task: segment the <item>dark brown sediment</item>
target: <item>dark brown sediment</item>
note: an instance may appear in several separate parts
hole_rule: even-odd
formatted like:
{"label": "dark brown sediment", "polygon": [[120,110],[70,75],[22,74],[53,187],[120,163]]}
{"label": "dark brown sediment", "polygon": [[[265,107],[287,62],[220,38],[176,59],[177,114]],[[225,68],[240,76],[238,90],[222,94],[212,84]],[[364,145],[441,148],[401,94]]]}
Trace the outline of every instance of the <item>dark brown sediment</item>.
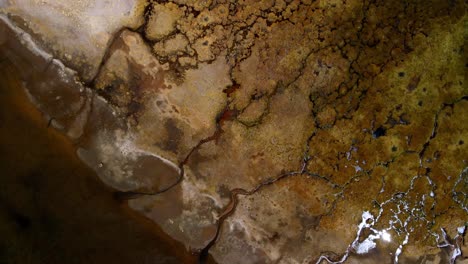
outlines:
{"label": "dark brown sediment", "polygon": [[195,259],[181,244],[173,240],[149,220],[129,209],[127,205],[114,199],[113,190],[102,183],[93,171],[82,163],[76,155],[76,146],[64,135],[48,125],[43,116],[28,99],[19,71],[11,61],[3,45],[0,49],[0,232],[0,263],[194,263]]}

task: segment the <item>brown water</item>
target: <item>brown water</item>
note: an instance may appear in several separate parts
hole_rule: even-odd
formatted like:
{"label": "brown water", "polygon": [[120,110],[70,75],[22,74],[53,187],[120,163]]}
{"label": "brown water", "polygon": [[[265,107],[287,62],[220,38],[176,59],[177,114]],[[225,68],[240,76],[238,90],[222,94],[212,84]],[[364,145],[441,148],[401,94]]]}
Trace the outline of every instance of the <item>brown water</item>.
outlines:
{"label": "brown water", "polygon": [[75,153],[75,146],[62,134],[47,126],[47,122],[31,103],[25,93],[18,69],[14,65],[8,57],[9,50],[0,49],[0,263],[194,263],[196,258],[179,243],[175,242],[150,221],[136,214],[114,198],[113,191],[100,182],[97,176],[78,159]]}

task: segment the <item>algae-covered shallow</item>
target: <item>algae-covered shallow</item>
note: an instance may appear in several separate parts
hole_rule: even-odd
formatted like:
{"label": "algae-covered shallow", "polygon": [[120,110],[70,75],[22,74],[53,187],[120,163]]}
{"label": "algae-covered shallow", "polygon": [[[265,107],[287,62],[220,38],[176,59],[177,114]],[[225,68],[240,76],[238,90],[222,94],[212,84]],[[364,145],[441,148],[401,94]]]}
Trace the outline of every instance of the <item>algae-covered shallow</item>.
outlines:
{"label": "algae-covered shallow", "polygon": [[[32,104],[27,107],[41,111],[43,130],[69,141],[71,155],[94,171],[88,178],[101,180],[114,198],[108,205],[118,206],[161,232],[140,231],[153,238],[161,237],[161,255],[168,245],[177,245],[176,261],[208,261],[210,255],[217,263],[450,263],[467,261],[466,228],[468,217],[468,144],[467,27],[466,4],[462,1],[197,1],[152,1],[122,0],[111,3],[90,0],[68,5],[24,0],[0,2],[0,39],[8,65],[15,65],[18,79]],[[77,37],[76,45],[70,46],[70,36]],[[107,214],[97,209],[94,217]],[[146,253],[127,251],[140,257]],[[185,249],[193,255],[185,259]],[[160,258],[148,257],[155,263]]]}

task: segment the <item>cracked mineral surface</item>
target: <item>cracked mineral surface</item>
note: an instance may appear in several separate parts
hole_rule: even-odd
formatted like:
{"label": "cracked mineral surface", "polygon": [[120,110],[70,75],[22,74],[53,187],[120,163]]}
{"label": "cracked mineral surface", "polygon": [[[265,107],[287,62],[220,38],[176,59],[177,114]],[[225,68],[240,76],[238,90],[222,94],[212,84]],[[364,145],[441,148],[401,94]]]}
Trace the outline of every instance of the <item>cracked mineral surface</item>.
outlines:
{"label": "cracked mineral surface", "polygon": [[89,0],[78,1],[0,0],[0,45],[6,57],[20,69],[30,100],[43,114],[45,122],[74,142],[78,156],[105,184],[114,189],[118,198],[195,254],[200,262],[233,263],[468,263],[468,245],[465,241],[468,222],[468,51],[468,21],[466,1],[293,0],[235,1],[213,0],[200,1],[184,0],[154,1],[125,0],[111,1]]}

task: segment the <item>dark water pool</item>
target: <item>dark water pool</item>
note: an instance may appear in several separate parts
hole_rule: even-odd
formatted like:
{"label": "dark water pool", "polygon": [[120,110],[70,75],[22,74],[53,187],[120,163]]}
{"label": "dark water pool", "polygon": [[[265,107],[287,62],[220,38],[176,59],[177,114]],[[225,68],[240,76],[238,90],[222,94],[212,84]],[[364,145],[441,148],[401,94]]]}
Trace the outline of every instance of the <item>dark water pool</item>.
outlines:
{"label": "dark water pool", "polygon": [[75,154],[75,147],[66,137],[50,127],[26,96],[19,73],[9,57],[9,52],[3,48],[0,52],[0,263],[165,263],[194,263],[196,258],[192,255],[180,244],[170,238],[151,222],[128,209],[126,205],[114,199],[113,191],[102,184],[90,169],[83,165]]}

